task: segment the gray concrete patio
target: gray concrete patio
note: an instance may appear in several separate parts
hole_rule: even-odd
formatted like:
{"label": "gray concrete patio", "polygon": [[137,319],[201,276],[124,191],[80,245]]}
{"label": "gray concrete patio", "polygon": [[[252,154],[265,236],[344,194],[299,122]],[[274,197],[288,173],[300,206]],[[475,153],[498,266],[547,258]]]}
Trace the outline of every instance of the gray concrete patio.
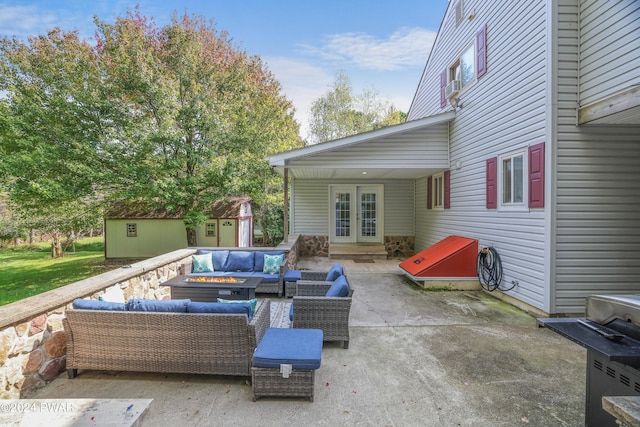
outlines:
{"label": "gray concrete patio", "polygon": [[[252,392],[246,378],[206,376],[83,371],[73,381],[63,375],[28,398],[154,398],[144,425],[164,426],[183,425],[265,426],[286,423],[294,425],[455,426],[584,426],[585,350],[549,330],[537,328],[533,317],[480,291],[428,292],[421,290],[401,275],[395,260],[363,263],[342,260],[355,291],[351,315],[351,342],[347,351],[338,343],[325,343],[321,368],[316,372],[315,399],[313,403],[301,399],[264,398],[252,403]],[[331,262],[325,258],[301,259],[300,268],[328,268]]]}

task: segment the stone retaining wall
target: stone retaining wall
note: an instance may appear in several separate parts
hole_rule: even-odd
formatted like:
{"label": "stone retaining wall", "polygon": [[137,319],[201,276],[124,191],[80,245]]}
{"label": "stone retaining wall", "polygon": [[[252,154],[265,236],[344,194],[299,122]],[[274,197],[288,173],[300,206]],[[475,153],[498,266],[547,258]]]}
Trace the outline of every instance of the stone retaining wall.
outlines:
{"label": "stone retaining wall", "polygon": [[[66,369],[66,339],[62,323],[66,310],[76,298],[98,299],[99,297],[116,296],[126,301],[132,298],[161,299],[170,299],[170,289],[160,284],[183,273],[183,264],[190,261],[189,257],[197,252],[197,248],[189,248],[176,251],[132,264],[19,301],[0,307],[0,399],[17,399],[34,390],[47,384]],[[288,243],[283,243],[276,248],[250,248],[254,250],[277,249],[286,251],[288,260],[294,269],[298,259],[300,240],[299,235],[290,235]]]}
{"label": "stone retaining wall", "polygon": [[66,340],[62,324],[65,312],[75,298],[87,298],[96,299],[106,293],[110,293],[123,296],[125,300],[132,298],[165,299],[169,298],[169,289],[160,285],[165,281],[181,273],[181,266],[190,255],[195,253],[195,249],[184,249],[143,261],[87,279],[38,295],[0,307],[0,399],[17,399],[29,392],[45,385],[65,370],[66,360]]}

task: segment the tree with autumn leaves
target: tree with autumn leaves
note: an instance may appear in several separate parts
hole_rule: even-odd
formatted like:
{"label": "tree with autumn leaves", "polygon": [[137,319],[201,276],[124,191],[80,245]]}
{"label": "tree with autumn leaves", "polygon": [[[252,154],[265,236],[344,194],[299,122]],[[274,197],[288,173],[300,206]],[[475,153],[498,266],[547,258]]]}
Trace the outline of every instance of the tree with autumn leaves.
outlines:
{"label": "tree with autumn leaves", "polygon": [[273,203],[273,193],[281,193],[281,188],[265,160],[266,156],[302,146],[292,104],[281,93],[281,87],[259,57],[251,56],[235,47],[228,36],[200,17],[174,15],[170,23],[160,28],[135,10],[109,24],[96,18],[96,45],[79,39],[77,33],[54,30],[23,43],[16,39],[2,39],[0,46],[0,173],[10,198],[35,217],[90,212],[114,199],[145,200],[151,209],[159,207],[183,215],[189,245],[196,245],[195,227],[207,220],[206,210],[220,197],[244,194],[253,197],[257,206]]}

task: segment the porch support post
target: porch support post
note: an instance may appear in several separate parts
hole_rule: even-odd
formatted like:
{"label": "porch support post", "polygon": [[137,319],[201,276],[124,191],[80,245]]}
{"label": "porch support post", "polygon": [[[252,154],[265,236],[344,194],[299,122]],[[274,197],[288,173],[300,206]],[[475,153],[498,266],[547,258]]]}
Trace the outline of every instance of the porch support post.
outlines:
{"label": "porch support post", "polygon": [[288,168],[284,167],[284,204],[283,208],[284,216],[284,242],[288,244],[289,224],[289,195],[288,180],[289,182],[288,175]]}

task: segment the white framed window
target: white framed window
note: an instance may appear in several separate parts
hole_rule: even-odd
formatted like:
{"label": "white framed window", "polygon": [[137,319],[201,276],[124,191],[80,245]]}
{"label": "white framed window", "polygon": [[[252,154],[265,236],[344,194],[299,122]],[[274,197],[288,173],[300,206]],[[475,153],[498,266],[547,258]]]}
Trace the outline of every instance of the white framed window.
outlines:
{"label": "white framed window", "polygon": [[216,224],[214,223],[206,223],[206,236],[209,237],[215,237],[216,235]]}
{"label": "white framed window", "polygon": [[475,63],[476,59],[475,42],[470,44],[454,62],[449,68],[449,82],[456,80],[460,82],[460,90],[464,89],[467,86],[476,81],[476,65]]}
{"label": "white framed window", "polygon": [[127,237],[137,237],[137,224],[135,223],[128,223],[126,224],[127,232]]}
{"label": "white framed window", "polygon": [[440,173],[433,176],[432,181],[432,203],[433,209],[444,209],[444,174]]}
{"label": "white framed window", "polygon": [[528,170],[528,164],[527,149],[518,150],[498,157],[498,201],[500,210],[517,210],[528,211],[528,188],[527,184]]}

